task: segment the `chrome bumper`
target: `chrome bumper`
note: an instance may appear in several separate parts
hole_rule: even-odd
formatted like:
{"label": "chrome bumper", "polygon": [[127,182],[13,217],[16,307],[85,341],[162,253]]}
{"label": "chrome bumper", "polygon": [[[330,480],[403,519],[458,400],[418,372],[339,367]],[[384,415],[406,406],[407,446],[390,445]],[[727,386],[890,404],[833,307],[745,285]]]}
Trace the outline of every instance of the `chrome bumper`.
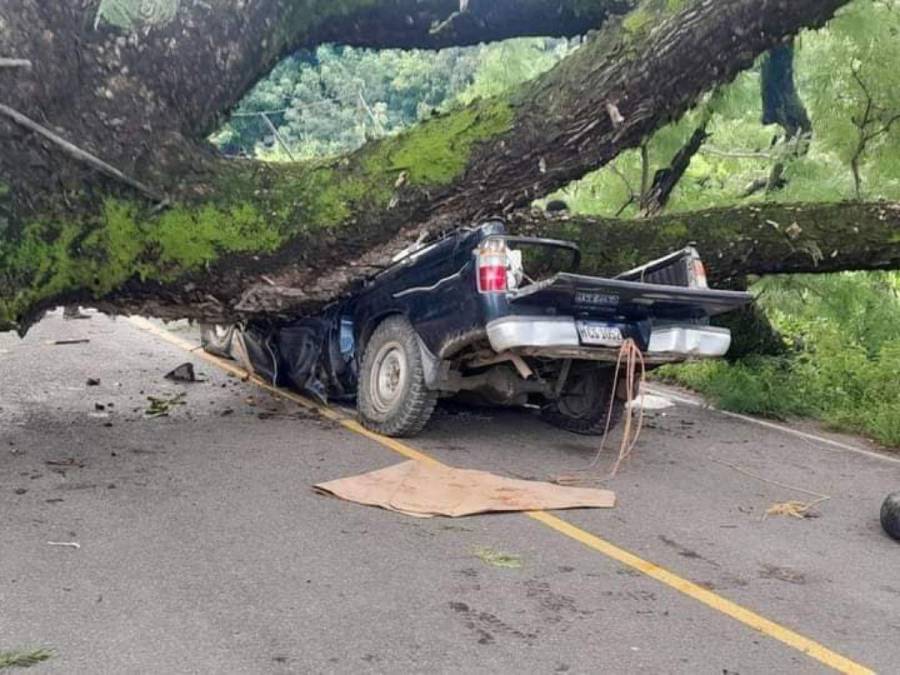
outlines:
{"label": "chrome bumper", "polygon": [[731,341],[731,333],[729,329],[709,326],[681,325],[653,328],[648,349],[649,354],[672,355],[676,357],[717,357],[724,356],[730,347]]}
{"label": "chrome bumper", "polygon": [[[619,351],[608,347],[584,345],[580,341],[575,322],[571,317],[543,318],[515,316],[494,320],[487,325],[487,333],[490,344],[496,352],[517,351],[537,355],[577,357],[580,352],[589,358],[590,351],[600,355]],[[669,325],[655,328],[652,333],[647,353],[654,361],[679,360],[690,357],[718,357],[727,353],[731,342],[731,334],[727,328],[690,325]]]}

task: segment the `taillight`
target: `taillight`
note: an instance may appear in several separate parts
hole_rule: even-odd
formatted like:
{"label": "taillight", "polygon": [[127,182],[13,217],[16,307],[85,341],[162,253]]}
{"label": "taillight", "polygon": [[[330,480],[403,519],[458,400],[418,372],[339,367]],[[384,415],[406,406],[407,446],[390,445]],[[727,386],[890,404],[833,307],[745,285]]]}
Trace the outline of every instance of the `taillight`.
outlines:
{"label": "taillight", "polygon": [[692,246],[688,248],[689,255],[687,259],[688,283],[688,287],[703,288],[708,288],[706,270],[698,252]]}
{"label": "taillight", "polygon": [[705,267],[702,261],[698,258],[692,261],[692,279],[694,287],[704,288],[708,287]]}
{"label": "taillight", "polygon": [[507,272],[508,260],[506,243],[502,238],[485,239],[477,251],[478,281],[478,290],[482,293],[505,292],[507,288]]}

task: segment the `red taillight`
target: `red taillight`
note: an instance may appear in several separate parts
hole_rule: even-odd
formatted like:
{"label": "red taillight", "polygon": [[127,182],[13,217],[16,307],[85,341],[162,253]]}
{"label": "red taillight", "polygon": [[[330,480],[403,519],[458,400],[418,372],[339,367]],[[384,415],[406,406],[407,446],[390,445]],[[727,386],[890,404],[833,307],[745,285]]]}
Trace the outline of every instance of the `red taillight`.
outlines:
{"label": "red taillight", "polygon": [[484,240],[476,253],[478,269],[478,290],[483,293],[504,292],[508,289],[507,278],[507,270],[508,260],[506,244],[503,239],[496,238]]}
{"label": "red taillight", "polygon": [[480,266],[479,269],[478,283],[480,292],[501,292],[507,290],[507,285],[506,266],[492,265],[490,266]]}

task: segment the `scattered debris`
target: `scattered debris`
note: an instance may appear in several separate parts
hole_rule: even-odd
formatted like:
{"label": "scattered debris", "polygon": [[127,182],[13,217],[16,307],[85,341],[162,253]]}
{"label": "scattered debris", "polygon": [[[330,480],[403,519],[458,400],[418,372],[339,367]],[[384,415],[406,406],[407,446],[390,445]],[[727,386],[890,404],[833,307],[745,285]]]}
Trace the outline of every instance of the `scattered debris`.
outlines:
{"label": "scattered debris", "polygon": [[54,656],[52,650],[44,649],[37,649],[28,651],[22,650],[0,651],[0,671],[12,668],[27,668],[48,660]]}
{"label": "scattered debris", "polygon": [[77,305],[67,305],[64,307],[63,316],[64,320],[87,320],[91,319],[91,316],[81,311],[81,307]]}
{"label": "scattered debris", "polygon": [[194,383],[199,381],[196,375],[193,364],[189,362],[185,362],[174,369],[165,375],[165,379],[180,382]]}
{"label": "scattered debris", "polygon": [[475,551],[475,555],[484,563],[495,567],[513,569],[518,569],[522,567],[522,561],[520,557],[508,554],[504,554],[488,548],[483,548]]}
{"label": "scattered debris", "polygon": [[95,403],[95,410],[98,411],[102,411],[106,410],[106,406],[102,404],[99,403]]}
{"label": "scattered debris", "polygon": [[794,500],[774,504],[766,510],[762,517],[763,521],[770,515],[785,515],[801,519],[818,517],[818,515],[810,512],[812,508],[831,499],[830,495],[826,495],[799,487],[759,476],[733,464],[713,458],[708,458],[712,461],[732,469],[753,479],[793,491],[816,497],[813,501],[805,502]]}
{"label": "scattered debris", "polygon": [[100,378],[88,378],[86,382],[86,386],[92,387],[93,386],[98,386],[102,383]]}
{"label": "scattered debris", "polygon": [[44,463],[49,466],[55,466],[73,468],[84,468],[85,464],[80,460],[73,457],[72,457],[61,460],[48,460]]}
{"label": "scattered debris", "polygon": [[398,465],[359,476],[318,484],[316,488],[345,500],[386,509],[421,518],[437,516],[459,517],[490,512],[529,511],[574,508],[612,508],[615,504],[615,494],[608,490],[562,487],[547,483],[506,478],[482,471],[459,469],[435,463],[407,461]]}
{"label": "scattered debris", "polygon": [[53,346],[73,345],[90,343],[90,339],[69,339],[65,340],[60,340],[48,341],[46,344]]}
{"label": "scattered debris", "polygon": [[145,411],[145,417],[158,417],[167,416],[172,408],[179,405],[185,405],[185,400],[186,394],[183,392],[167,397],[161,397],[147,396],[147,400],[151,403]]}
{"label": "scattered debris", "polygon": [[797,500],[793,500],[774,504],[766,510],[763,519],[771,515],[778,515],[789,516],[800,519],[819,517],[809,511],[819,503],[829,498],[825,497],[811,502],[804,502]]}
{"label": "scattered debris", "polygon": [[47,544],[51,546],[62,547],[66,547],[76,549],[76,550],[81,548],[80,544],[76,542],[56,542],[48,541]]}
{"label": "scattered debris", "polygon": [[764,564],[759,572],[759,577],[766,579],[773,579],[788,583],[799,585],[804,585],[806,582],[806,577],[803,573],[793,569],[770,564]]}
{"label": "scattered debris", "polygon": [[29,491],[25,488],[18,488],[13,491],[17,495],[23,495],[27,493]]}

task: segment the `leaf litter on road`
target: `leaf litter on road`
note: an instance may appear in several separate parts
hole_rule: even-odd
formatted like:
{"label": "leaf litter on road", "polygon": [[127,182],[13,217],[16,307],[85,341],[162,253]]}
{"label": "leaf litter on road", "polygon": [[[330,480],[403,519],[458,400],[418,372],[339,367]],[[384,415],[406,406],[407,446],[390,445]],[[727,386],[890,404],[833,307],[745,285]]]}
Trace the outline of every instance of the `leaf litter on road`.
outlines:
{"label": "leaf litter on road", "polygon": [[11,668],[27,668],[48,660],[54,655],[52,650],[40,648],[32,650],[0,650],[0,670]]}
{"label": "leaf litter on road", "polygon": [[158,417],[167,416],[172,408],[181,405],[185,405],[186,393],[182,392],[171,396],[163,397],[147,396],[147,400],[151,403],[145,411],[145,417]]}
{"label": "leaf litter on road", "polygon": [[521,558],[515,555],[507,554],[488,548],[482,548],[475,551],[475,555],[484,563],[491,566],[500,568],[517,569],[521,568],[523,564]]}

